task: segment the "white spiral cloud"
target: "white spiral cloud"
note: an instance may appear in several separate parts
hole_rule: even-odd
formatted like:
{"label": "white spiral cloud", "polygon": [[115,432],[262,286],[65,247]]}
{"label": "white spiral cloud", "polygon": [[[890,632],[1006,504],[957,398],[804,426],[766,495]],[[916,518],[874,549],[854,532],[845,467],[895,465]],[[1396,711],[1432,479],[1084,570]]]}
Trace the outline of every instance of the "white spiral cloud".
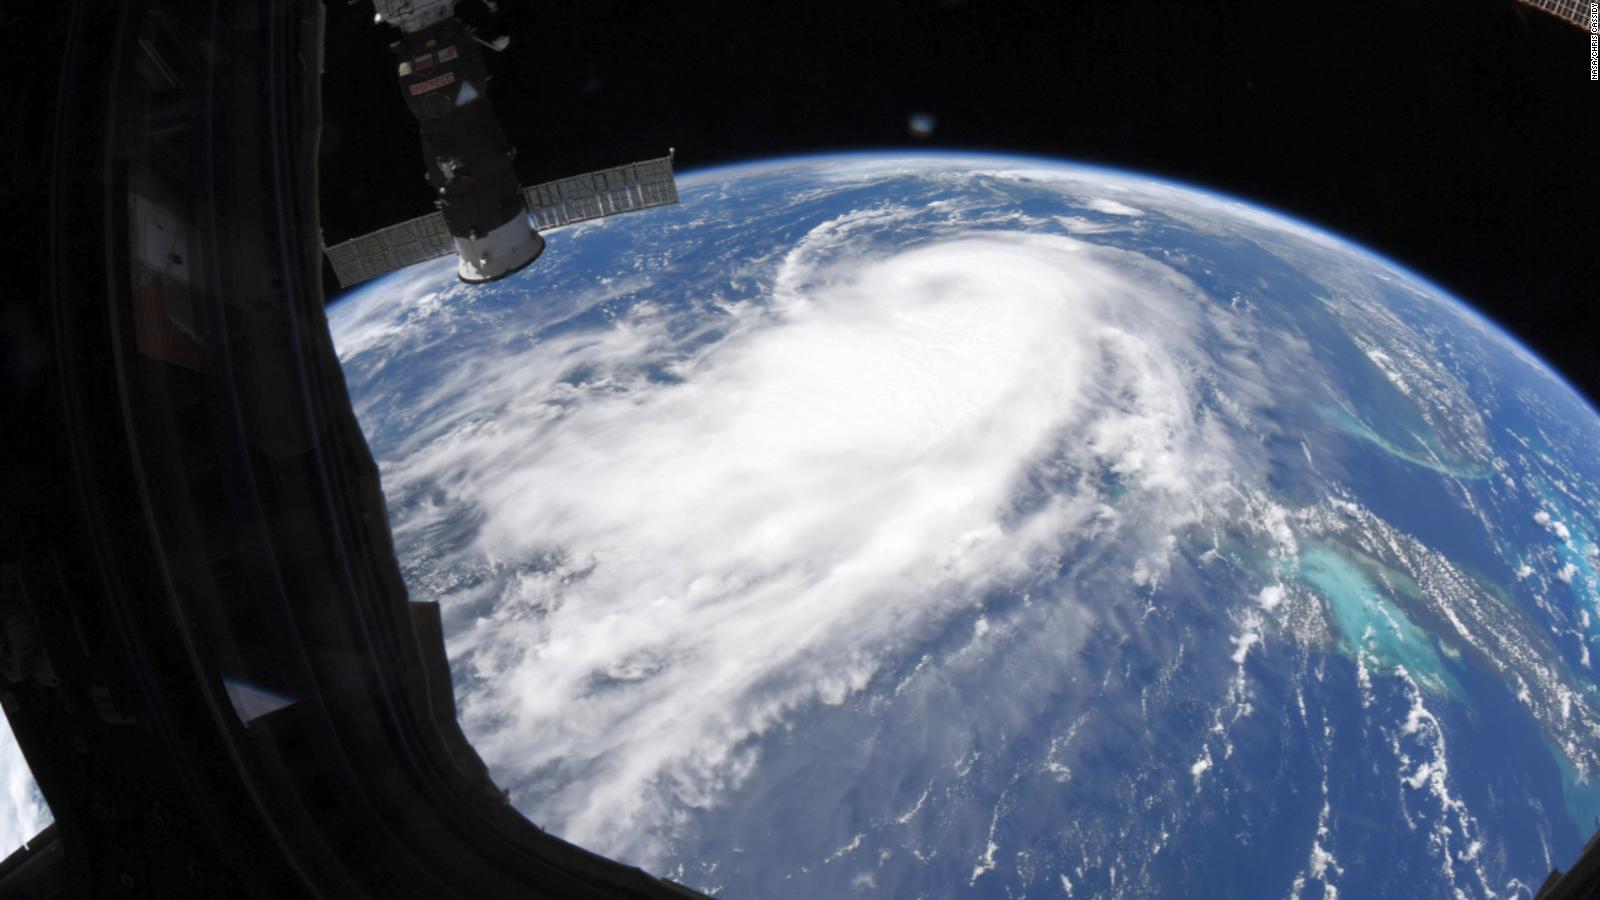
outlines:
{"label": "white spiral cloud", "polygon": [[[1237,456],[1222,432],[1196,417],[1191,373],[1182,361],[1204,314],[1200,293],[1181,276],[1139,255],[1058,236],[997,232],[961,234],[882,254],[854,248],[857,229],[882,226],[893,212],[854,213],[817,226],[777,267],[768,303],[728,306],[709,323],[723,334],[711,344],[671,332],[672,314],[643,304],[607,328],[546,339],[518,352],[466,354],[414,413],[419,422],[448,415],[448,430],[413,440],[383,474],[389,496],[430,495],[396,525],[401,541],[466,512],[481,522],[476,541],[449,564],[502,576],[444,596],[465,729],[522,809],[558,834],[647,865],[664,852],[682,810],[708,805],[757,765],[754,741],[809,704],[842,702],[952,616],[979,609],[985,592],[1026,577],[1071,537],[1117,529],[1119,545],[1147,547],[1130,579],[1158,579],[1171,533],[1195,517],[1199,496]],[[1043,468],[1108,472],[1148,501],[1105,506],[1093,491],[1060,493],[1040,507],[1018,507],[1024,477]]]}

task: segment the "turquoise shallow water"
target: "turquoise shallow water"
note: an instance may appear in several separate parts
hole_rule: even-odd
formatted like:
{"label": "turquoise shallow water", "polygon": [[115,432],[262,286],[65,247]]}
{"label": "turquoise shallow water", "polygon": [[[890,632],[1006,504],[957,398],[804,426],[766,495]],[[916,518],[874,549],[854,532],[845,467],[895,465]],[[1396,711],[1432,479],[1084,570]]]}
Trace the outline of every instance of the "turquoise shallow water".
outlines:
{"label": "turquoise shallow water", "polygon": [[1460,685],[1447,670],[1443,657],[1449,652],[1439,645],[1436,638],[1414,624],[1392,598],[1397,585],[1381,585],[1347,555],[1327,546],[1312,546],[1303,551],[1298,562],[1298,577],[1320,594],[1330,609],[1344,650],[1372,661],[1382,673],[1402,667],[1423,685],[1434,691],[1448,691],[1459,700],[1466,700]]}

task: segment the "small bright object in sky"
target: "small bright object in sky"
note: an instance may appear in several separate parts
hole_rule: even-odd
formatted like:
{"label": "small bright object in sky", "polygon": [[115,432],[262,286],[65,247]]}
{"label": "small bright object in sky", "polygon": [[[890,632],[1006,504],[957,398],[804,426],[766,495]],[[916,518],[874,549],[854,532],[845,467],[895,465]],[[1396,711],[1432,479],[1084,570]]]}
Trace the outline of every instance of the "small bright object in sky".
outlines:
{"label": "small bright object in sky", "polygon": [[923,112],[915,112],[908,117],[908,130],[912,137],[919,139],[925,139],[931,137],[937,125],[936,119],[931,113]]}

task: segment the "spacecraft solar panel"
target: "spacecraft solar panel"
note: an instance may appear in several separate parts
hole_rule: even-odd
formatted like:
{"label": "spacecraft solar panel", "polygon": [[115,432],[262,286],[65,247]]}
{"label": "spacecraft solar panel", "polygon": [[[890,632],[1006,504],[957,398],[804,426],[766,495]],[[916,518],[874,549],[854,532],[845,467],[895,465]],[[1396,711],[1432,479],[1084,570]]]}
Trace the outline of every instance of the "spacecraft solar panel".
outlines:
{"label": "spacecraft solar panel", "polygon": [[444,256],[454,252],[454,243],[441,214],[437,212],[380,229],[373,232],[324,249],[343,288],[420,262]]}
{"label": "spacecraft solar panel", "polygon": [[544,230],[606,216],[679,202],[672,169],[672,156],[629,164],[531,186],[523,191],[537,228]]}
{"label": "spacecraft solar panel", "polygon": [[[528,208],[539,231],[626,212],[677,203],[679,198],[672,168],[672,156],[633,163],[531,186],[522,191]],[[422,261],[444,257],[456,250],[441,213],[435,213],[402,222],[323,249],[343,289]]]}
{"label": "spacecraft solar panel", "polygon": [[1589,20],[1590,4],[1579,0],[1520,0],[1525,4],[1544,11],[1563,20],[1586,30],[1590,30]]}

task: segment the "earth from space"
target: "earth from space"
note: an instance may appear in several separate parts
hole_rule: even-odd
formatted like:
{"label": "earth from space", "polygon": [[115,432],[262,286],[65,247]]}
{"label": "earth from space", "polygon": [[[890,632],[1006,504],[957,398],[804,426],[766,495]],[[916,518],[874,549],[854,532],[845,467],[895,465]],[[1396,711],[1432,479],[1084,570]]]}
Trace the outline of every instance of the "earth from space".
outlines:
{"label": "earth from space", "polygon": [[1551,868],[1569,866],[1600,819],[1600,414],[1505,332],[1420,277],[1318,229],[1216,194],[1126,173],[1003,156],[848,155],[778,160],[683,177],[679,205],[554,230],[541,260],[502,283],[461,285],[451,258],[417,266],[354,290],[328,312],[352,399],[381,471],[397,548],[412,599],[441,603],[461,723],[518,809],[554,834],[710,893],[733,898],[1223,896],[1373,897],[1530,896]]}

